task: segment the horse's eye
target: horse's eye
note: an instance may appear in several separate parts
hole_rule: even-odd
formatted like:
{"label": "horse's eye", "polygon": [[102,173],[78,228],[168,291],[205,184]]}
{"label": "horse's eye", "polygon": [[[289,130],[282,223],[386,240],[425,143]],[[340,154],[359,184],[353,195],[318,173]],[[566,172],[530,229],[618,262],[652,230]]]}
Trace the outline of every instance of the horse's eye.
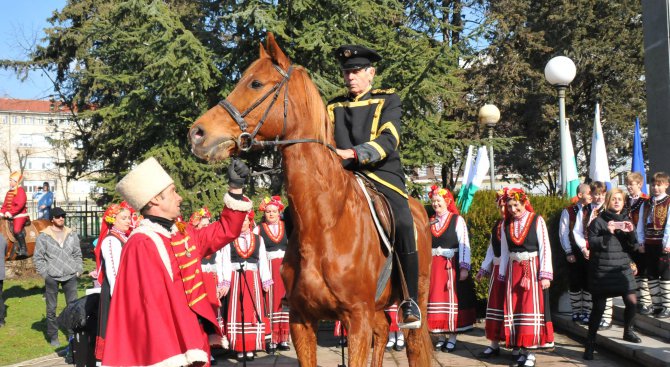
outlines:
{"label": "horse's eye", "polygon": [[256,80],[253,80],[251,83],[251,88],[256,89],[260,89],[263,85],[260,81]]}

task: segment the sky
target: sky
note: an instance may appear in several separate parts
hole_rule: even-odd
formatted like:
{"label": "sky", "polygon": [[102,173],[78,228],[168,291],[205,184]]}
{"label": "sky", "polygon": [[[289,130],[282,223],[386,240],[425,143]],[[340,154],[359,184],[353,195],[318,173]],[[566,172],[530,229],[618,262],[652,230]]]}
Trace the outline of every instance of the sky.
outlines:
{"label": "sky", "polygon": [[[0,51],[0,59],[28,60],[26,46],[31,45],[37,40],[43,39],[45,35],[43,29],[50,26],[47,20],[55,10],[60,10],[66,5],[66,0],[0,0]],[[38,71],[30,72],[26,80],[22,83],[13,71],[0,70],[0,98],[35,99],[48,99],[53,92],[52,84],[44,74]]]}

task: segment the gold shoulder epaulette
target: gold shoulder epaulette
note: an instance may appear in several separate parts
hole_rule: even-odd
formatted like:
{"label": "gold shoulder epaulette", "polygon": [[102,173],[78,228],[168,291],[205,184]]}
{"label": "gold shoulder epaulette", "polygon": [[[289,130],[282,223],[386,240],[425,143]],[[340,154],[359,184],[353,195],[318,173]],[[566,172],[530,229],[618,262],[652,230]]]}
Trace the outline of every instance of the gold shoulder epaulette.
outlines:
{"label": "gold shoulder epaulette", "polygon": [[395,88],[390,88],[386,89],[375,89],[371,91],[371,94],[392,94],[396,93],[396,92]]}

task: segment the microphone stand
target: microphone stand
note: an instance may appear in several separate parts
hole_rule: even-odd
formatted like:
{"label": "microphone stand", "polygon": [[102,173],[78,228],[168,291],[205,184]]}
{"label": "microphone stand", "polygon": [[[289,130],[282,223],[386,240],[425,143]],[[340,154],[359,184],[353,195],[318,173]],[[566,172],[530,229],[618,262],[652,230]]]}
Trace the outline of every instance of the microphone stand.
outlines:
{"label": "microphone stand", "polygon": [[[245,335],[244,298],[244,289],[241,287],[239,294],[240,311],[242,322],[241,322],[243,358],[243,366],[246,367],[247,356],[246,355],[246,339]],[[241,281],[243,281],[252,303],[257,321],[261,324],[260,314],[257,309],[247,280],[246,275],[244,268],[245,262],[239,262],[240,268],[236,270],[238,271]]]}

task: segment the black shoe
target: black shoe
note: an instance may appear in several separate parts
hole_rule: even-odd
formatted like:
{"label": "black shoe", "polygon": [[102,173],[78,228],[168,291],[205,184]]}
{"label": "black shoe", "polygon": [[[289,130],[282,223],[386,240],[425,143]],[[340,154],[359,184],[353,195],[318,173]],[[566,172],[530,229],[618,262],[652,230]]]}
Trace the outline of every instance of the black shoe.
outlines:
{"label": "black shoe", "polygon": [[527,356],[523,354],[520,354],[517,360],[517,366],[519,367],[523,367],[526,361]]}
{"label": "black shoe", "polygon": [[248,361],[252,361],[256,358],[255,357],[253,352],[247,352],[246,356],[246,360]]}
{"label": "black shoe", "polygon": [[267,344],[266,342],[266,353],[269,355],[274,355],[276,352],[277,348],[276,344],[268,342]]}
{"label": "black shoe", "polygon": [[485,359],[489,359],[493,357],[494,356],[499,356],[500,354],[500,348],[495,348],[495,349],[489,346],[483,351],[478,354],[478,358]]}
{"label": "black shoe", "polygon": [[3,320],[1,321],[0,322],[0,328],[4,327],[5,325],[5,321]]}
{"label": "black shoe", "polygon": [[398,340],[395,345],[394,348],[394,350],[398,351],[402,351],[404,350],[406,345],[404,340]]}
{"label": "black shoe", "polygon": [[435,351],[440,351],[443,346],[444,346],[446,342],[443,340],[439,340],[435,343],[434,348]]}
{"label": "black shoe", "polygon": [[638,313],[641,315],[648,315],[652,314],[652,308],[647,305],[639,303],[637,309]]}
{"label": "black shoe", "polygon": [[341,337],[338,341],[338,346],[343,347],[348,347],[348,341],[346,337],[342,338]]}
{"label": "black shoe", "polygon": [[634,343],[641,343],[642,341],[634,332],[633,330],[625,330],[623,336],[623,340]]}
{"label": "black shoe", "polygon": [[445,353],[450,353],[454,352],[456,345],[455,343],[448,341],[442,346],[441,351]]}
{"label": "black shoe", "polygon": [[281,351],[290,351],[291,349],[288,343],[286,342],[282,342],[278,344],[277,349]]}
{"label": "black shoe", "polygon": [[670,318],[670,308],[665,307],[667,308],[662,309],[662,311],[657,314],[655,318],[662,319]]}
{"label": "black shoe", "polygon": [[417,303],[414,299],[409,298],[401,303],[401,307],[403,318],[403,322],[398,324],[400,328],[412,329],[416,329],[420,328],[421,324],[421,313]]}
{"label": "black shoe", "polygon": [[585,350],[583,355],[583,359],[588,360],[593,360],[594,358],[595,344],[595,342],[591,342],[587,341],[585,346]]}

